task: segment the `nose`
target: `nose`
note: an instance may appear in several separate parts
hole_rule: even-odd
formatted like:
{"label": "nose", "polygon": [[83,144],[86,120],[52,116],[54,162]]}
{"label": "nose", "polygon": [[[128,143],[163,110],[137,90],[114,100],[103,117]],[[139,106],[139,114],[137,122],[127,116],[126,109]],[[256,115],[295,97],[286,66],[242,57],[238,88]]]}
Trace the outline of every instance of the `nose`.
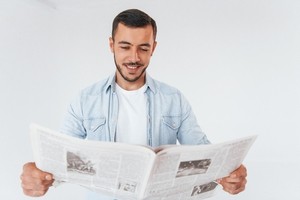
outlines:
{"label": "nose", "polygon": [[137,49],[133,49],[131,52],[130,59],[129,58],[130,62],[136,63],[134,62],[139,62],[140,61],[140,57]]}

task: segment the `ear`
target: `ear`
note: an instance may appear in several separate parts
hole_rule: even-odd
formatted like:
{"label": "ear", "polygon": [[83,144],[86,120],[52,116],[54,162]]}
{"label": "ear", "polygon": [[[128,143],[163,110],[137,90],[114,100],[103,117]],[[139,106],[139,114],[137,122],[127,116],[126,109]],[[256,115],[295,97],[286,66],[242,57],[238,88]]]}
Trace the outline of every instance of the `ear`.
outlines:
{"label": "ear", "polygon": [[157,43],[158,42],[154,41],[152,50],[151,55],[152,56],[156,48],[157,44]]}
{"label": "ear", "polygon": [[112,37],[110,37],[109,40],[109,44],[111,52],[114,53],[114,41]]}

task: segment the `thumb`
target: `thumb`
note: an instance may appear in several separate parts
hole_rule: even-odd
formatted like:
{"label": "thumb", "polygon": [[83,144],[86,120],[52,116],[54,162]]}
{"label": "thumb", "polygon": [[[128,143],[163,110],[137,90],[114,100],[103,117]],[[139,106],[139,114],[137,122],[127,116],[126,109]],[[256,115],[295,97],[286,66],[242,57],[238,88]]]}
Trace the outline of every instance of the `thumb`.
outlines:
{"label": "thumb", "polygon": [[24,171],[31,171],[33,177],[35,177],[41,180],[49,180],[49,181],[53,179],[53,175],[50,173],[40,170],[36,165],[36,163],[32,162],[34,163],[28,163],[25,165],[24,166]]}
{"label": "thumb", "polygon": [[51,173],[43,171],[37,168],[38,172],[38,174],[37,174],[41,180],[45,180],[49,181],[53,180],[53,175]]}
{"label": "thumb", "polygon": [[45,179],[46,180],[50,180],[48,181],[53,180],[53,178],[52,174],[46,173],[44,177]]}

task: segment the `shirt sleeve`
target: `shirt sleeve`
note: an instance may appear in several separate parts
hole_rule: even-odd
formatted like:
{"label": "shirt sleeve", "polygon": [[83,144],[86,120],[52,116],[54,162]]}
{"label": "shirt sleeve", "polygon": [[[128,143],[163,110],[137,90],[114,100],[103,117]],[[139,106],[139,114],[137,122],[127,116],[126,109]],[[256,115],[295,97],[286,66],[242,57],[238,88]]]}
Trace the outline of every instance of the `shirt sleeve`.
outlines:
{"label": "shirt sleeve", "polygon": [[81,95],[77,95],[79,96],[73,100],[70,104],[65,115],[62,125],[60,129],[60,132],[74,137],[82,138],[82,139],[86,138],[86,131],[83,125],[83,118],[81,100]]}

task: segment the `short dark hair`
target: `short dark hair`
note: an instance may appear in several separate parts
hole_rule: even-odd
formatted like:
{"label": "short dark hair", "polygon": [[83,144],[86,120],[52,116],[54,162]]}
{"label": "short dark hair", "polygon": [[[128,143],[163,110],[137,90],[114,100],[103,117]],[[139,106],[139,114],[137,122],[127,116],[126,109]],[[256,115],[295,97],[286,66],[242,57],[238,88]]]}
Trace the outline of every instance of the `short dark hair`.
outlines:
{"label": "short dark hair", "polygon": [[137,28],[138,27],[144,27],[148,25],[151,25],[153,29],[153,33],[154,39],[155,40],[157,32],[157,28],[155,20],[150,17],[149,15],[142,11],[137,9],[129,9],[120,13],[114,18],[112,26],[112,38],[114,39],[115,34],[119,23],[121,23],[125,25],[125,26]]}

